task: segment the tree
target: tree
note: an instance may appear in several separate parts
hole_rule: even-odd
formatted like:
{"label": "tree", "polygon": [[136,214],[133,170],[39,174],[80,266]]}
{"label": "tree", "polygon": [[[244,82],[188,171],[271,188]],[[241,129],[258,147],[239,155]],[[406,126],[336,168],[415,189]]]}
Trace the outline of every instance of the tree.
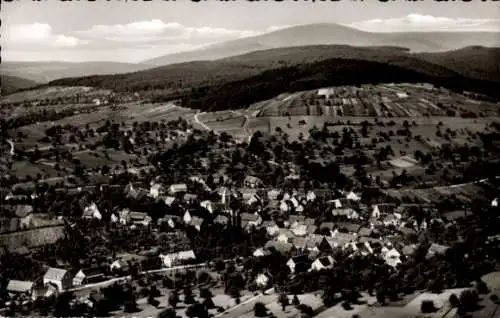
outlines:
{"label": "tree", "polygon": [[476,288],[479,294],[487,294],[489,293],[489,289],[487,285],[482,279],[478,279],[476,282]]}
{"label": "tree", "polygon": [[456,294],[452,294],[451,296],[450,294],[449,300],[450,306],[454,308],[458,307],[460,304],[460,302],[458,296]]}
{"label": "tree", "polygon": [[421,304],[421,312],[424,313],[432,313],[436,311],[436,309],[434,305],[434,302],[430,300],[423,300]]}
{"label": "tree", "polygon": [[296,306],[300,305],[300,302],[297,295],[294,295],[292,302],[293,305]]}
{"label": "tree", "polygon": [[195,301],[194,297],[190,288],[185,288],[184,291],[184,303],[187,304],[193,304]]}
{"label": "tree", "polygon": [[288,306],[290,304],[289,301],[287,294],[281,293],[278,300],[282,307],[282,311],[285,311],[287,305]]}
{"label": "tree", "polygon": [[175,309],[179,301],[179,297],[177,292],[175,289],[170,295],[168,299],[168,302],[171,307]]}
{"label": "tree", "polygon": [[209,298],[212,298],[213,296],[211,292],[208,288],[200,288],[200,293],[199,291],[200,297],[201,298],[205,299]]}
{"label": "tree", "polygon": [[173,308],[169,308],[161,312],[158,316],[158,318],[176,318],[176,312]]}
{"label": "tree", "polygon": [[254,306],[254,315],[257,317],[263,317],[267,316],[267,310],[266,306],[262,303],[261,302],[257,302]]}

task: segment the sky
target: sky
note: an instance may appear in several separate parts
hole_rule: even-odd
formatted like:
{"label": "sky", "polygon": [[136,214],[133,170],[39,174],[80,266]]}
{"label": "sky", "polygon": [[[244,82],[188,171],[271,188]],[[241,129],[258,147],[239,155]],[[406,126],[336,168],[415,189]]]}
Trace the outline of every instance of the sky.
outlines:
{"label": "sky", "polygon": [[70,61],[75,62],[92,61],[138,62],[163,55],[196,49],[210,44],[244,37],[253,36],[291,26],[315,23],[337,23],[367,31],[379,32],[430,31],[500,31],[500,6],[498,2],[473,0],[469,2],[439,2],[428,0],[413,2],[398,0],[384,3],[376,0],[355,1],[351,0],[341,0],[337,2],[318,2],[285,0],[281,2],[269,1],[252,2],[243,0],[224,2],[213,0],[205,0],[198,3],[188,0],[167,1],[154,0],[150,2],[114,0],[110,1],[98,0],[94,2],[81,1],[63,2],[56,0],[37,2],[25,0],[1,3],[1,30],[2,59],[8,61]]}

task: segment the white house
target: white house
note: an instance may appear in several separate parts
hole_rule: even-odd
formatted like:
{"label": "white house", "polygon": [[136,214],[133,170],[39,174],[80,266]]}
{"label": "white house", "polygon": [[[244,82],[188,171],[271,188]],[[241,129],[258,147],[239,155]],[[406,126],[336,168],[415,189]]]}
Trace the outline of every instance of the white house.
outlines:
{"label": "white house", "polygon": [[295,236],[304,236],[308,234],[307,229],[307,225],[303,224],[294,224],[290,229]]}
{"label": "white house", "polygon": [[270,279],[266,274],[261,274],[263,273],[259,274],[258,274],[255,280],[256,285],[261,288],[263,288],[267,287],[268,284]]}
{"label": "white house", "polygon": [[353,201],[357,201],[361,200],[361,197],[357,195],[357,194],[352,191],[350,191],[346,196],[347,199]]}
{"label": "white house", "polygon": [[299,205],[299,203],[296,197],[292,197],[290,200],[290,201],[292,204],[295,210]]}
{"label": "white house", "polygon": [[371,215],[371,217],[376,218],[376,219],[380,218],[380,211],[378,205],[374,205]]}
{"label": "white house", "polygon": [[316,196],[314,192],[313,191],[309,191],[306,195],[306,200],[309,201],[314,201],[316,198]]}
{"label": "white house", "polygon": [[30,281],[10,280],[7,286],[7,292],[14,294],[32,294],[34,283]]}
{"label": "white house", "polygon": [[400,256],[402,255],[393,247],[389,249],[383,254],[384,261],[390,266],[395,267],[399,264],[401,263]]}
{"label": "white house", "polygon": [[492,200],[491,205],[493,207],[497,207],[498,206],[498,202],[497,198],[496,198]]}
{"label": "white house", "polygon": [[90,219],[94,218],[100,220],[102,219],[102,216],[100,212],[95,203],[92,203],[91,205],[85,208],[83,214],[83,218]]}
{"label": "white house", "polygon": [[188,224],[191,223],[192,219],[192,217],[190,213],[188,212],[190,211],[186,211],[183,217],[184,222]]}
{"label": "white house", "polygon": [[182,252],[168,254],[166,255],[160,254],[160,258],[164,267],[172,267],[184,261],[193,260],[197,258],[192,250],[187,250],[185,251],[180,251]]}
{"label": "white house", "polygon": [[46,285],[50,283],[55,284],[53,285],[57,286],[58,290],[61,291],[68,289],[72,286],[72,278],[70,272],[66,270],[57,268],[49,268],[45,274],[43,278],[43,284]]}
{"label": "white house", "polygon": [[200,204],[201,207],[207,210],[212,214],[213,212],[213,205],[211,201],[209,200],[204,200],[206,201],[202,201]]}
{"label": "white house", "polygon": [[175,201],[176,200],[175,197],[171,196],[167,196],[164,198],[164,202],[166,206],[171,206]]}
{"label": "white house", "polygon": [[280,229],[279,228],[276,224],[271,224],[267,226],[266,227],[266,231],[269,236],[276,236],[279,232]]}
{"label": "white house", "polygon": [[304,255],[299,255],[291,258],[288,260],[286,264],[289,268],[292,273],[296,272],[298,268],[298,266],[302,266],[305,270],[309,268],[311,263],[307,255],[303,254]]}
{"label": "white house", "polygon": [[171,194],[175,194],[183,192],[187,192],[187,185],[185,184],[172,184],[169,188],[169,193]]}
{"label": "white house", "polygon": [[283,212],[287,212],[291,209],[289,203],[288,205],[288,201],[282,200],[280,204],[280,210]]}
{"label": "white house", "polygon": [[153,183],[150,188],[149,196],[155,198],[155,199],[157,198],[164,193],[164,188],[162,184],[158,183]]}
{"label": "white house", "polygon": [[253,253],[252,255],[255,257],[262,257],[270,254],[269,253],[269,252],[265,250],[262,248],[257,248]]}
{"label": "white house", "polygon": [[324,256],[319,258],[318,258],[311,264],[310,271],[319,271],[323,269],[327,269],[332,268],[334,264],[334,260],[332,256]]}

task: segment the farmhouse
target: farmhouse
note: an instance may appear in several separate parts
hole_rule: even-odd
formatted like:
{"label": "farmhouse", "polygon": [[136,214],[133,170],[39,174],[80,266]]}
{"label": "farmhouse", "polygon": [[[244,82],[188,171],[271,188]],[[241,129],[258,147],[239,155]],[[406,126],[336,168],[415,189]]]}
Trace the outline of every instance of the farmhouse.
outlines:
{"label": "farmhouse", "polygon": [[187,185],[185,184],[172,184],[169,188],[169,193],[173,195],[174,194],[185,192],[187,192]]}
{"label": "farmhouse", "polygon": [[84,209],[84,211],[82,217],[88,219],[95,219],[100,220],[102,219],[102,215],[99,210],[96,204],[94,202]]}
{"label": "farmhouse", "polygon": [[77,286],[98,281],[103,278],[104,278],[104,274],[103,273],[100,269],[96,268],[90,268],[86,269],[83,269],[79,270],[75,276],[73,278],[73,286]]}
{"label": "farmhouse", "polygon": [[195,254],[194,254],[193,250],[185,250],[187,251],[183,251],[175,253],[168,254],[166,255],[160,254],[160,258],[164,267],[173,267],[173,266],[182,264],[183,262],[195,260],[196,258]]}
{"label": "farmhouse", "polygon": [[323,256],[319,258],[318,258],[311,264],[310,271],[320,271],[320,270],[332,268],[334,264],[334,260],[332,256]]}
{"label": "farmhouse", "polygon": [[312,262],[306,254],[303,254],[290,258],[286,264],[289,268],[292,273],[296,273],[303,272],[307,271],[309,269]]}
{"label": "farmhouse", "polygon": [[205,209],[212,214],[213,212],[213,205],[211,201],[209,200],[205,200],[200,203],[200,206]]}
{"label": "farmhouse", "polygon": [[134,225],[138,225],[147,226],[151,223],[152,219],[147,213],[143,212],[130,212],[130,214],[129,216],[131,221]]}
{"label": "farmhouse", "polygon": [[258,178],[254,176],[246,176],[243,183],[244,187],[253,188],[257,188],[263,185],[263,181]]}
{"label": "farmhouse", "polygon": [[45,274],[43,278],[43,284],[46,285],[50,283],[55,284],[53,285],[57,286],[58,290],[61,291],[65,290],[71,287],[72,283],[72,278],[70,272],[66,270],[57,268],[49,268]]}
{"label": "farmhouse", "polygon": [[7,286],[7,292],[13,294],[31,294],[33,290],[34,282],[30,281],[10,280]]}

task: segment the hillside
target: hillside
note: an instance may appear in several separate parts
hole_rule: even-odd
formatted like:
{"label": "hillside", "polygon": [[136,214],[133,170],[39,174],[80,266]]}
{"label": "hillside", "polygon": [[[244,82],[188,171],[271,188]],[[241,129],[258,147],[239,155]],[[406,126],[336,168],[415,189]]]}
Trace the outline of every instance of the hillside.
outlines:
{"label": "hillside", "polygon": [[34,81],[19,77],[15,76],[3,75],[1,75],[1,91],[2,95],[10,94],[11,93],[20,89],[22,89],[36,86],[38,83]]}
{"label": "hillside", "polygon": [[214,60],[259,50],[295,46],[324,45],[378,46],[394,46],[405,47],[415,52],[431,52],[452,50],[471,45],[480,45],[492,47],[500,46],[500,37],[498,33],[490,32],[435,32],[383,33],[366,32],[336,24],[321,23],[291,27],[260,35],[214,44],[197,50],[166,55],[143,62],[157,66],[199,60]]}
{"label": "hillside", "polygon": [[[62,79],[51,82],[50,85],[78,86],[91,86],[119,91],[129,90],[141,92],[159,90],[167,94],[189,91],[200,87],[218,85],[247,78],[279,67],[292,66],[330,59],[351,59],[384,63],[397,66],[416,71],[423,74],[441,77],[451,77],[459,73],[467,77],[473,77],[477,72],[467,73],[468,63],[466,57],[462,66],[447,61],[453,57],[455,53],[448,55],[444,53],[439,53],[439,58],[432,59],[435,53],[428,54],[423,57],[417,54],[409,53],[406,49],[393,47],[355,47],[339,45],[319,46],[292,47],[258,51],[215,61],[202,61],[169,65],[138,72],[116,75],[93,76],[87,77]],[[490,64],[486,61],[482,63],[476,63],[476,67],[485,66],[482,70],[483,74],[494,73],[484,77],[488,79],[497,77],[499,72],[492,68],[486,67]],[[486,59],[488,55],[477,55]],[[440,64],[431,63],[426,60],[435,62]]]}
{"label": "hillside", "polygon": [[56,79],[70,77],[77,77],[104,74],[114,74],[130,72],[147,69],[150,65],[124,63],[110,62],[89,62],[81,63],[59,62],[14,62],[2,61],[1,72],[4,75],[16,76],[40,83],[45,83]]}
{"label": "hillside", "polygon": [[418,54],[418,57],[428,62],[444,66],[455,71],[460,74],[470,77],[493,81],[500,82],[500,48],[489,48],[477,46],[472,46],[453,51],[438,53],[424,53]]}
{"label": "hillside", "polygon": [[469,90],[478,91],[488,94],[498,94],[496,85],[490,82],[470,79],[463,77],[456,73],[452,72],[444,74],[420,72],[414,69],[406,68],[398,65],[351,59],[332,59],[323,61],[290,67],[285,67],[272,70],[238,81],[231,82],[220,86],[209,87],[183,97],[183,105],[187,107],[211,111],[246,107],[256,102],[271,98],[285,92],[292,92],[313,89],[328,86],[371,84],[394,82],[407,82],[412,83],[425,82],[455,90]]}

